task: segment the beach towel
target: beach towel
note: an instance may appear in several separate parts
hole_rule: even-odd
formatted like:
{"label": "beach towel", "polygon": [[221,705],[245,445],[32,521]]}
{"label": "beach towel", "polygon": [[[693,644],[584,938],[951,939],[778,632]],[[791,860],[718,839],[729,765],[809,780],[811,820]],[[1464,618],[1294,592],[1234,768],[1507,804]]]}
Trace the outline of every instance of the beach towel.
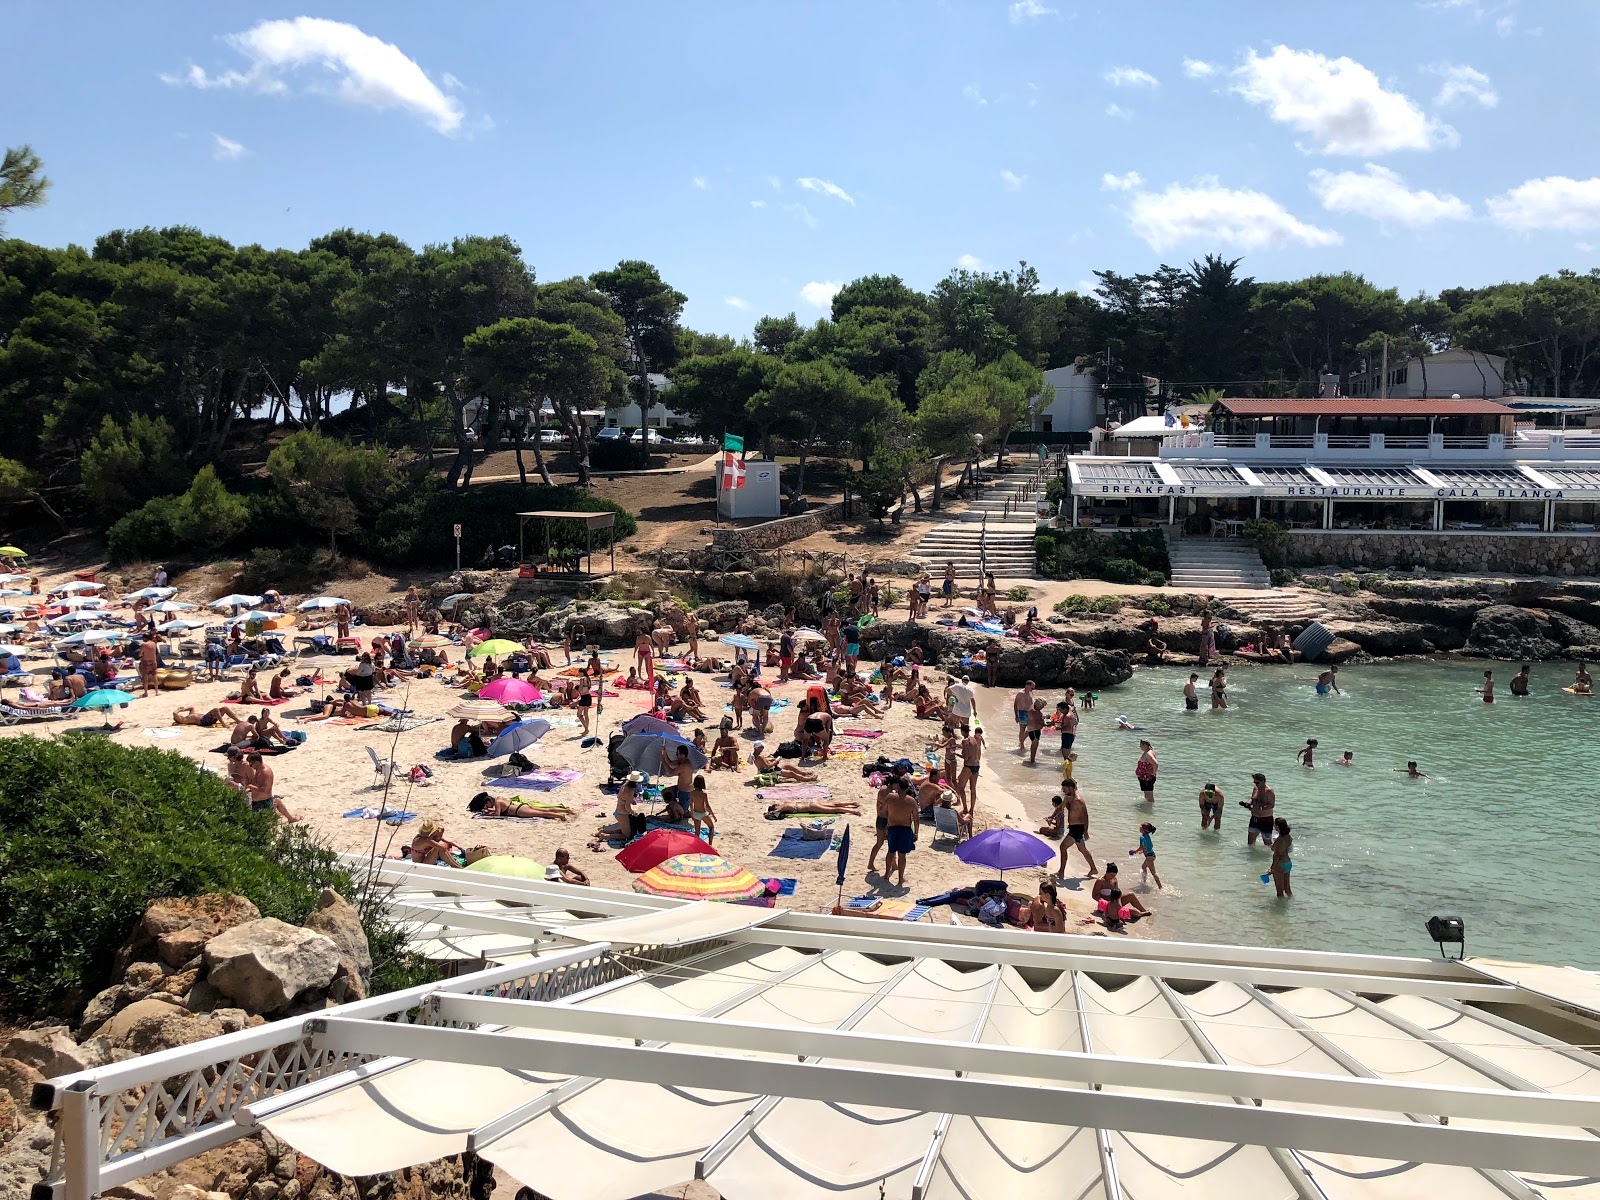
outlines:
{"label": "beach towel", "polygon": [[[571,811],[571,806],[562,802],[515,797],[518,804],[531,808],[553,810],[564,810]],[[486,812],[471,813],[472,819],[487,820],[517,820],[526,819],[510,816],[503,816]],[[503,786],[503,780],[495,786]]]}
{"label": "beach towel", "polygon": [[831,799],[831,790],[822,784],[779,784],[774,786],[758,789],[756,798],[764,800],[784,800]]}
{"label": "beach towel", "polygon": [[840,731],[844,736],[872,740],[885,736],[885,731],[860,728],[846,728]]}
{"label": "beach towel", "polygon": [[570,770],[535,770],[510,778],[502,778],[497,781],[497,786],[542,791],[550,791],[582,778],[582,772]]}
{"label": "beach towel", "polygon": [[395,733],[406,732],[438,721],[441,718],[423,718],[412,716],[397,715],[380,722],[368,724],[364,727],[370,730]]}
{"label": "beach towel", "polygon": [[767,884],[777,883],[779,887],[776,892],[768,892],[772,895],[781,896],[794,895],[797,885],[797,880],[793,878],[771,878],[762,881]]}
{"label": "beach towel", "polygon": [[[276,745],[269,748],[259,750],[243,747],[246,754],[258,753],[265,757],[281,755],[293,750],[302,743],[292,743],[286,746]],[[213,749],[209,752],[226,754],[230,747],[231,743],[225,743]]]}
{"label": "beach towel", "polygon": [[814,840],[805,840],[798,829],[787,829],[767,856],[775,858],[797,860],[818,860],[831,848],[831,843],[828,839]]}
{"label": "beach towel", "polygon": [[342,817],[349,819],[383,819],[386,824],[399,825],[409,822],[417,817],[418,813],[392,810],[386,810],[377,806],[369,806],[345,812]]}

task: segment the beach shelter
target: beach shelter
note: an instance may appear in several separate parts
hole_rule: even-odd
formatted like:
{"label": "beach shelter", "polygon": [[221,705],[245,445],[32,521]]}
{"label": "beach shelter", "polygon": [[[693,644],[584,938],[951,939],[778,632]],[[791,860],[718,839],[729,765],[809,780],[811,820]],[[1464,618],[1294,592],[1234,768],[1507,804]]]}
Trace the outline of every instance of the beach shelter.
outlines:
{"label": "beach shelter", "polygon": [[473,599],[473,594],[467,593],[458,593],[447,596],[436,603],[439,608],[453,607],[461,601]]}
{"label": "beach shelter", "polygon": [[659,828],[650,831],[617,853],[614,858],[627,870],[634,873],[646,873],[669,859],[684,854],[715,855],[715,849],[699,837],[687,831],[665,828]]}
{"label": "beach shelter", "polygon": [[[31,648],[26,646],[14,644],[6,644],[0,643],[0,655],[13,655],[20,656],[31,653]],[[0,627],[0,630],[6,629],[10,627]]]}
{"label": "beach shelter", "polygon": [[126,707],[131,701],[131,696],[119,690],[113,689],[96,689],[71,702],[70,707],[77,709],[100,709],[105,711],[105,725],[110,726],[109,710],[114,707]]}
{"label": "beach shelter", "polygon": [[660,775],[672,770],[679,747],[687,747],[692,765],[697,770],[703,770],[707,764],[707,758],[693,743],[676,734],[652,733],[629,734],[619,746],[616,753],[635,769],[653,775]]}
{"label": "beach shelter", "polygon": [[205,627],[206,622],[180,619],[176,619],[156,626],[158,631],[167,633],[191,631]]}
{"label": "beach shelter", "polygon": [[298,611],[306,611],[324,609],[333,609],[342,605],[351,606],[351,601],[342,598],[330,596],[319,596],[304,601],[296,607]]}
{"label": "beach shelter", "polygon": [[164,600],[174,595],[178,589],[170,587],[152,587],[147,587],[125,594],[122,598],[126,601],[145,599],[158,600]]}
{"label": "beach shelter", "polygon": [[470,650],[469,657],[477,658],[495,655],[505,655],[517,653],[525,653],[524,648],[518,643],[503,639],[488,639],[478,644]]}
{"label": "beach shelter", "polygon": [[647,713],[642,713],[622,723],[620,729],[625,734],[646,734],[650,733],[663,734],[681,737],[677,726],[671,722]]}
{"label": "beach shelter", "polygon": [[67,636],[59,640],[55,645],[84,645],[114,642],[122,638],[126,635],[118,631],[96,630],[84,630]]}
{"label": "beach shelter", "polygon": [[753,899],[765,893],[765,883],[749,871],[713,853],[692,853],[679,855],[666,860],[638,877],[632,885],[634,891],[651,895],[692,900],[731,902]]}
{"label": "beach shelter", "polygon": [[746,635],[734,633],[721,636],[719,641],[723,644],[736,648],[754,651],[760,649],[759,643]]}
{"label": "beach shelter", "polygon": [[544,693],[536,686],[526,681],[508,676],[490,681],[477,692],[480,699],[494,700],[503,704],[530,705],[544,701]]}
{"label": "beach shelter", "polygon": [[73,595],[54,603],[58,606],[70,609],[79,609],[100,608],[104,606],[104,601],[98,597]]}
{"label": "beach shelter", "polygon": [[27,552],[17,547],[8,545],[0,548],[0,558],[11,559],[24,559],[28,558]]}
{"label": "beach shelter", "polygon": [[453,645],[451,639],[439,634],[425,634],[409,641],[409,646],[416,649],[443,649]]}
{"label": "beach shelter", "polygon": [[446,711],[446,715],[460,719],[486,721],[507,721],[513,719],[514,714],[497,702],[477,699],[463,700]]}
{"label": "beach shelter", "polygon": [[553,728],[550,722],[541,718],[532,718],[511,724],[492,740],[487,747],[487,756],[491,758],[503,756],[532,747]]}
{"label": "beach shelter", "polygon": [[968,864],[1002,871],[1040,866],[1054,858],[1057,851],[1039,837],[1023,831],[1005,828],[985,830],[963,843],[955,850],[956,858]]}
{"label": "beach shelter", "polygon": [[264,595],[231,594],[219,598],[209,603],[208,607],[218,609],[236,609],[250,607],[261,604],[264,600]]}
{"label": "beach shelter", "polygon": [[72,595],[98,592],[107,586],[101,583],[77,580],[52,587],[49,592],[50,595],[65,594]]}
{"label": "beach shelter", "polygon": [[19,582],[25,582],[29,580],[30,576],[20,573],[0,573],[0,584]]}
{"label": "beach shelter", "polygon": [[827,636],[814,628],[802,627],[794,630],[791,636],[797,643],[820,642],[827,642]]}
{"label": "beach shelter", "polygon": [[167,613],[196,610],[197,604],[167,599],[159,602],[151,606],[151,611],[161,613]]}

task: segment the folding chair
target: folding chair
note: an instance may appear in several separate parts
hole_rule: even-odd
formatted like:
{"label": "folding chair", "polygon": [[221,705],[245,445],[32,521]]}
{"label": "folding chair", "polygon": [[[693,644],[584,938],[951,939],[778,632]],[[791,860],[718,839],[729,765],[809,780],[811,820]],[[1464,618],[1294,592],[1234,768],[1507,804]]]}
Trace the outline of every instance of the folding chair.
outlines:
{"label": "folding chair", "polygon": [[958,842],[962,840],[962,825],[959,812],[954,808],[946,808],[941,806],[934,808],[935,837],[947,837]]}
{"label": "folding chair", "polygon": [[387,758],[381,757],[369,746],[365,748],[373,764],[375,775],[373,787],[382,787],[388,784],[395,775],[401,772],[398,764]]}

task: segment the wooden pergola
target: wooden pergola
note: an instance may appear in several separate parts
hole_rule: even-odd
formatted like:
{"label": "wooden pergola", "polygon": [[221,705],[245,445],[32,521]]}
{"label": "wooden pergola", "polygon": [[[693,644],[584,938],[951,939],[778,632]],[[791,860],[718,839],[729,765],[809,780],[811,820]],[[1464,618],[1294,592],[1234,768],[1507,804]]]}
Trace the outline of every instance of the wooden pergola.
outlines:
{"label": "wooden pergola", "polygon": [[[587,561],[587,574],[592,574],[592,545],[593,533],[597,530],[610,530],[614,528],[615,511],[536,511],[519,513],[519,562],[526,564],[525,540],[526,524],[531,519],[540,520],[544,545],[549,547],[550,523],[557,521],[573,521],[584,526],[586,548],[583,556]],[[615,536],[609,539],[611,573],[615,572]]]}

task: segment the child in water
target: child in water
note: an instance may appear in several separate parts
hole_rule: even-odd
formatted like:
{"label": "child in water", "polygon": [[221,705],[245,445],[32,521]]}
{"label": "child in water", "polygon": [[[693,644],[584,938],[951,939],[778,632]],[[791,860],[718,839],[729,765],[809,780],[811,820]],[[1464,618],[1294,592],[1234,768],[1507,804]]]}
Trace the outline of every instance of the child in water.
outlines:
{"label": "child in water", "polygon": [[1333,765],[1347,766],[1345,767],[1353,766],[1353,752],[1348,750],[1343,753],[1342,757],[1335,759]]}
{"label": "child in water", "polygon": [[1314,768],[1314,753],[1318,743],[1317,738],[1308,739],[1306,746],[1301,750],[1297,752],[1297,758],[1305,768]]}
{"label": "child in water", "polygon": [[1163,885],[1155,866],[1155,853],[1152,834],[1157,830],[1153,823],[1146,822],[1141,824],[1138,848],[1129,851],[1130,856],[1136,853],[1143,854],[1141,878],[1154,878],[1158,889],[1162,889]]}

